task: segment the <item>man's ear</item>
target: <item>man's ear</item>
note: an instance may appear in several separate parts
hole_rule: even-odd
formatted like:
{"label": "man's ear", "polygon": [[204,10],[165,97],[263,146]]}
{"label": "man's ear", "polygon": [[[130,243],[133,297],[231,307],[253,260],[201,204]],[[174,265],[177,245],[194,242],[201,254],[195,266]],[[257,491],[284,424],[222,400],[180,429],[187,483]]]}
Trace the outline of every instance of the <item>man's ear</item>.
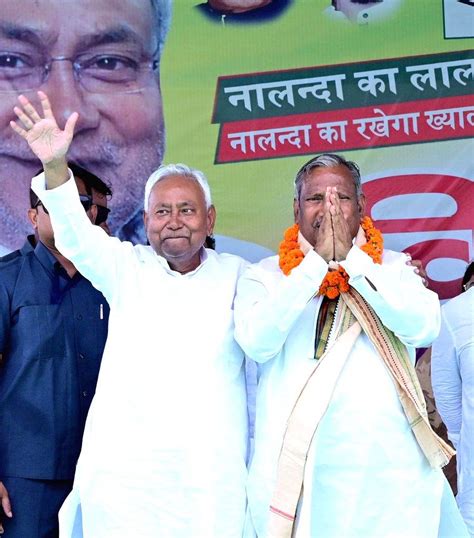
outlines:
{"label": "man's ear", "polygon": [[216,210],[213,204],[207,210],[207,235],[212,235],[214,228],[216,220]]}
{"label": "man's ear", "polygon": [[34,230],[36,230],[38,226],[37,221],[38,214],[37,209],[30,208],[28,211],[28,218]]}
{"label": "man's ear", "polygon": [[299,224],[299,200],[295,199],[294,199],[293,205],[294,215],[294,219],[295,223]]}
{"label": "man's ear", "polygon": [[365,215],[366,199],[364,194],[361,194],[358,199],[358,208],[361,218]]}
{"label": "man's ear", "polygon": [[148,215],[146,211],[144,209],[143,212],[143,218],[145,230],[146,230],[147,226],[148,219]]}
{"label": "man's ear", "polygon": [[95,224],[97,216],[97,206],[96,204],[92,204],[88,212],[89,213],[89,217],[92,223]]}

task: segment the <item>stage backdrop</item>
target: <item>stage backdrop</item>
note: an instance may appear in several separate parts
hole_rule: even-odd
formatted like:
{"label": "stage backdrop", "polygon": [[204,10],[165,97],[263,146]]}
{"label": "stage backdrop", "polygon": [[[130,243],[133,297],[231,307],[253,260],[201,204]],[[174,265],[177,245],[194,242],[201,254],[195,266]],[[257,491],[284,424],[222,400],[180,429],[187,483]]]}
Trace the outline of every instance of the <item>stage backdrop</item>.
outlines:
{"label": "stage backdrop", "polygon": [[[143,188],[149,173],[162,162],[183,162],[204,171],[210,181],[217,210],[217,250],[240,253],[252,261],[276,251],[284,229],[292,223],[293,178],[302,164],[318,152],[337,152],[360,165],[370,215],[383,232],[387,248],[407,251],[425,263],[431,286],[444,299],[457,295],[466,265],[473,256],[474,55],[473,50],[474,2],[470,0],[383,0],[368,6],[356,16],[350,0],[274,0],[262,11],[239,17],[217,14],[197,0],[175,0],[170,30],[160,65],[165,129],[161,123],[161,102],[158,80],[151,68],[156,45],[156,25],[150,0],[1,0],[0,21],[0,254],[21,246],[31,226],[26,218],[29,180],[39,167],[25,143],[8,128],[18,94],[24,92],[37,104],[35,89],[47,91],[61,126],[74,109],[81,114],[69,157],[112,184],[110,228],[119,237],[145,241],[142,223]],[[133,66],[141,66],[132,77]]]}
{"label": "stage backdrop", "polygon": [[[193,1],[181,0],[175,3],[173,21],[162,65],[162,83],[167,135],[166,162],[183,161],[203,170],[209,177],[217,210],[218,249],[241,247],[227,238],[249,241],[276,252],[283,230],[292,223],[292,184],[296,171],[310,157],[321,152],[337,152],[360,165],[370,214],[384,234],[387,248],[407,251],[424,261],[432,286],[444,299],[458,294],[467,261],[473,257],[473,144],[474,120],[472,39],[447,38],[447,23],[455,16],[458,22],[474,15],[474,6],[441,0],[386,0],[387,13],[352,22],[332,9],[330,0],[296,0],[273,19],[239,24],[222,18],[214,20],[203,15]],[[259,249],[246,244],[250,257],[260,255]]]}

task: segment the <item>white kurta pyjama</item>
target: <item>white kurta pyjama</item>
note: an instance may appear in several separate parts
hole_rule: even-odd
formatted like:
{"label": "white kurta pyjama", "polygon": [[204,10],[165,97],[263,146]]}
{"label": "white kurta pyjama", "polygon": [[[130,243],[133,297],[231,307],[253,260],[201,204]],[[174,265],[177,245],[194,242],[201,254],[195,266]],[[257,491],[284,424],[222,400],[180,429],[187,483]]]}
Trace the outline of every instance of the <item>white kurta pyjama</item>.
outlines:
{"label": "white kurta pyjama", "polygon": [[474,538],[474,286],[470,289],[444,304],[442,310],[440,335],[433,344],[431,366],[433,389],[437,408],[447,428],[449,436],[457,451],[457,502],[472,538]]}
{"label": "white kurta pyjama", "polygon": [[137,246],[108,237],[99,227],[92,226],[79,202],[75,181],[70,181],[53,190],[44,191],[44,176],[33,179],[34,189],[50,212],[58,248],[105,296],[111,307],[109,330],[96,392],[88,417],[73,491],[61,510],[61,537],[114,538],[129,536],[144,538],[241,538],[245,513],[247,419],[243,354],[234,340],[233,304],[237,278],[246,265],[239,257],[202,250],[200,267],[184,275],[171,270],[166,262],[149,247]]}
{"label": "white kurta pyjama", "polygon": [[[453,520],[446,522],[451,532],[459,522],[462,536],[465,531],[441,470],[431,468],[418,446],[398,399],[396,390],[387,370],[366,335],[361,333],[347,360],[326,413],[320,423],[312,442],[305,469],[304,491],[297,518],[296,538],[390,538],[434,538],[438,536],[443,505],[448,504]],[[328,268],[323,259],[311,250],[288,277],[279,270],[277,256],[268,258],[247,270],[239,282],[235,306],[236,338],[248,356],[259,363],[259,380],[256,409],[255,451],[249,472],[248,499],[249,507],[248,520],[259,538],[265,537],[279,454],[287,420],[308,373],[307,362],[313,360],[315,328],[321,297],[314,297]],[[355,245],[342,264],[350,276],[350,283],[371,305],[386,326],[396,333],[414,355],[414,347],[429,345],[439,331],[439,304],[436,294],[424,288],[421,280],[406,263],[406,256],[392,251],[384,251],[382,266],[375,263]],[[440,535],[459,536],[445,532],[442,525]]]}

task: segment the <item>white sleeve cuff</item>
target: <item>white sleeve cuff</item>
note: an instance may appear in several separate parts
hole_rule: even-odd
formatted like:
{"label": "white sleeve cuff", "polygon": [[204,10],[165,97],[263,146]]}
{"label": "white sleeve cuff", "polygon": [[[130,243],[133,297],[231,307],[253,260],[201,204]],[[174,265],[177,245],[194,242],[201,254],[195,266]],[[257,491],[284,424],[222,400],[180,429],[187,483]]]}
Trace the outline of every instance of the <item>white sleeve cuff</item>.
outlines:
{"label": "white sleeve cuff", "polygon": [[348,274],[350,278],[350,283],[355,282],[368,275],[369,275],[374,264],[372,258],[357,246],[353,245],[350,250],[345,260],[339,262]]}
{"label": "white sleeve cuff", "polygon": [[328,270],[328,265],[323,258],[312,249],[307,253],[302,261],[299,266],[294,269],[306,277],[310,278],[313,282],[317,281],[319,285],[322,281]]}
{"label": "white sleeve cuff", "polygon": [[74,199],[78,198],[78,192],[76,184],[73,180],[73,176],[72,172],[68,167],[69,176],[68,180],[61,185],[53,189],[48,189],[46,185],[45,175],[44,171],[32,178],[31,187],[33,191],[40,199],[48,210],[48,202],[50,201],[54,202],[58,198],[64,201],[64,195],[69,199]]}

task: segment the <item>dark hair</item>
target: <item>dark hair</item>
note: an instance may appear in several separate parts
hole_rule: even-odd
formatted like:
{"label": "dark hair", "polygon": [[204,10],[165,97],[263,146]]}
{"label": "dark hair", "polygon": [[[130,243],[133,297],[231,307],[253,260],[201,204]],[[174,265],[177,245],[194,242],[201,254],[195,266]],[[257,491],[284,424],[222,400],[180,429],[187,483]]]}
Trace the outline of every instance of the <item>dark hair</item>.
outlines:
{"label": "dark hair", "polygon": [[[108,185],[96,175],[80,166],[74,163],[67,163],[72,172],[74,177],[79,177],[84,183],[87,194],[92,195],[92,189],[106,196],[112,196],[112,191],[109,185]],[[35,208],[38,204],[39,198],[30,187],[29,198],[30,196],[30,207]],[[43,172],[42,167],[33,175],[36,176]]]}
{"label": "dark hair", "polygon": [[108,185],[96,175],[80,166],[74,163],[67,163],[72,172],[74,177],[78,177],[83,180],[87,193],[91,195],[93,189],[102,194],[107,196],[111,196],[112,192],[110,186]]}
{"label": "dark hair", "polygon": [[154,25],[157,30],[158,46],[158,60],[161,55],[170,25],[172,8],[172,0],[151,0],[152,8],[154,13],[155,23]]}
{"label": "dark hair", "polygon": [[465,292],[464,287],[469,281],[472,277],[474,273],[474,262],[470,262],[466,269],[465,273],[462,280],[462,290],[460,290]]}
{"label": "dark hair", "polygon": [[294,181],[294,188],[295,186],[294,196],[295,200],[299,200],[303,183],[314,168],[329,168],[339,166],[345,166],[349,171],[353,179],[357,197],[359,197],[362,193],[360,170],[356,163],[346,160],[343,156],[328,153],[326,154],[322,154],[312,158],[303,165],[298,172]]}
{"label": "dark hair", "polygon": [[205,248],[209,248],[210,249],[215,250],[216,245],[216,241],[214,236],[212,235],[208,235],[205,240],[204,245]]}
{"label": "dark hair", "polygon": [[29,194],[30,204],[30,208],[34,208],[38,205],[39,201],[39,199],[38,197],[30,187]]}

